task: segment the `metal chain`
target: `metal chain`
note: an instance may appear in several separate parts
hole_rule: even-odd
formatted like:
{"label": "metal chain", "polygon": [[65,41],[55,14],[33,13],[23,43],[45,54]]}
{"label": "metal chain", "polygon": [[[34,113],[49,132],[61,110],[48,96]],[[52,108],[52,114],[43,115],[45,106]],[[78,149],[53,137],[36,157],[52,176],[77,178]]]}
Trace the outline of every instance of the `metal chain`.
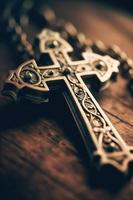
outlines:
{"label": "metal chain", "polygon": [[128,57],[125,53],[126,52],[121,51],[119,47],[115,45],[109,46],[111,47],[106,47],[101,41],[91,42],[93,41],[87,39],[83,33],[79,33],[72,23],[71,22],[67,22],[56,18],[55,13],[48,7],[47,7],[41,11],[41,9],[34,9],[34,6],[30,6],[26,10],[22,5],[21,10],[22,11],[19,10],[20,15],[17,15],[16,19],[11,10],[7,18],[6,18],[4,22],[6,26],[6,30],[8,34],[9,38],[16,49],[18,55],[24,60],[30,58],[36,58],[35,50],[34,50],[33,46],[34,45],[29,42],[27,35],[24,31],[22,27],[29,19],[32,16],[38,22],[41,27],[47,27],[57,31],[60,32],[61,36],[65,39],[72,44],[77,55],[81,55],[81,52],[85,50],[92,51],[99,54],[104,55],[108,55],[120,61],[120,72],[122,76],[128,80],[128,88],[131,94],[133,95],[133,60]]}

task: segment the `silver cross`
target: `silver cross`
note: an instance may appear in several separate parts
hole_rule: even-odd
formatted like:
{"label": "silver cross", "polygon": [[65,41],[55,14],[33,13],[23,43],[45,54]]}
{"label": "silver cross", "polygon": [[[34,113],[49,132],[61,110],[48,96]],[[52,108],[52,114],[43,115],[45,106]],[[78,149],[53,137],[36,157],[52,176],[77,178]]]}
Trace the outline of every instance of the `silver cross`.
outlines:
{"label": "silver cross", "polygon": [[[10,93],[15,98],[19,98],[24,97],[29,99],[34,102],[44,102],[49,95],[53,91],[59,90],[64,96],[79,129],[80,133],[90,157],[95,167],[99,170],[103,167],[111,166],[120,172],[124,174],[128,173],[129,164],[133,159],[133,149],[126,144],[103,111],[84,82],[83,77],[88,81],[90,77],[92,81],[92,85],[96,82],[103,86],[112,76],[114,74],[118,72],[119,62],[108,56],[103,56],[87,51],[82,53],[83,60],[72,61],[68,53],[74,51],[71,45],[61,37],[59,33],[45,28],[38,37],[39,41],[39,49],[42,55],[47,53],[50,57],[52,64],[47,66],[38,66],[35,60],[29,60],[18,67],[16,71],[11,71],[6,83],[7,88],[11,88],[4,92]],[[15,87],[15,93],[13,91],[11,85]]]}

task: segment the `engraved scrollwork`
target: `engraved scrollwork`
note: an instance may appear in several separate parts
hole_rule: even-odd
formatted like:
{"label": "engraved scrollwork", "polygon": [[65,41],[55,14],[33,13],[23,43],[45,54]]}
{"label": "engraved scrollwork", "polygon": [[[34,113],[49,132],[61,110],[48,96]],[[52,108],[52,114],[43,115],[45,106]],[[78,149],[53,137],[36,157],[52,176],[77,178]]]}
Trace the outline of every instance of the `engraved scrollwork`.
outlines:
{"label": "engraved scrollwork", "polygon": [[[57,81],[63,80],[70,91],[72,97],[77,107],[79,114],[82,118],[84,127],[87,128],[86,133],[90,134],[93,144],[89,146],[93,146],[92,153],[92,157],[99,156],[100,160],[99,165],[109,164],[116,168],[120,171],[126,172],[128,167],[128,162],[133,161],[132,152],[133,154],[133,149],[130,149],[125,143],[120,136],[99,106],[83,82],[81,76],[96,76],[103,85],[111,78],[112,74],[118,72],[118,68],[119,62],[115,60],[108,56],[102,56],[97,54],[85,52],[83,54],[83,60],[77,61],[72,61],[69,57],[68,53],[72,51],[73,49],[69,43],[65,41],[60,37],[59,33],[46,29],[39,35],[40,47],[40,51],[43,53],[49,53],[53,64],[50,66],[37,66],[36,62],[32,60],[23,64],[23,65],[19,67],[19,71],[22,71],[19,74],[12,72],[8,79],[8,83],[15,85],[19,89],[25,86],[30,88],[30,93],[32,88],[33,94],[31,98],[33,102],[47,102],[43,99],[41,92],[46,92],[46,96],[52,88],[56,89],[56,85]],[[28,88],[23,95],[28,96]],[[55,87],[50,88],[48,82],[51,81],[51,85]],[[87,150],[92,147],[87,146]],[[41,97],[35,95],[41,95]],[[86,134],[84,140],[86,140]],[[39,91],[37,94],[36,90]],[[23,68],[23,71],[20,70]]]}
{"label": "engraved scrollwork", "polygon": [[100,113],[92,100],[89,96],[86,90],[81,86],[80,82],[78,82],[76,78],[72,77],[69,76],[68,78],[71,84],[73,90],[77,98],[85,112],[90,124],[91,124],[93,131],[97,139],[99,149],[103,149],[101,150],[108,152],[106,153],[122,151],[122,148],[118,140],[113,133],[110,127]]}

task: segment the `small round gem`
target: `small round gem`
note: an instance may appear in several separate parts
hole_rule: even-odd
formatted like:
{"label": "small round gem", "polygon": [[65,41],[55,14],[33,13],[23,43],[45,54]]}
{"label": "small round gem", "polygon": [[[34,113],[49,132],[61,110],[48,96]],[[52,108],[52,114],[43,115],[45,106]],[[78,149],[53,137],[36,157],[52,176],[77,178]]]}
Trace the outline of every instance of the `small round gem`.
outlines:
{"label": "small round gem", "polygon": [[54,72],[51,70],[50,70],[47,72],[49,76],[53,76]]}
{"label": "small round gem", "polygon": [[86,69],[83,65],[82,68],[83,71]]}
{"label": "small round gem", "polygon": [[64,66],[62,70],[64,75],[67,75],[72,73],[72,69],[71,68],[66,66],[65,68]]}
{"label": "small round gem", "polygon": [[34,71],[30,70],[26,69],[28,70],[25,70],[21,71],[20,76],[20,77],[23,81],[27,83],[36,84],[38,81],[38,76],[37,75]]}
{"label": "small round gem", "polygon": [[45,45],[46,45],[47,48],[51,48],[51,49],[60,47],[60,42],[56,40],[48,40]]}
{"label": "small round gem", "polygon": [[103,71],[106,70],[107,66],[106,67],[106,63],[101,60],[102,61],[97,61],[95,64],[96,69]]}

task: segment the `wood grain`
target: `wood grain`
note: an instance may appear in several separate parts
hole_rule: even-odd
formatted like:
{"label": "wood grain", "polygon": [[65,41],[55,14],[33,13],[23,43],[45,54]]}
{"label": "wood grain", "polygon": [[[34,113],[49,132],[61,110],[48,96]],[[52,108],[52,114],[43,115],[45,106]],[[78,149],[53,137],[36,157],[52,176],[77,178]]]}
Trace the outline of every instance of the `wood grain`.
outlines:
{"label": "wood grain", "polygon": [[[102,179],[98,180],[98,176],[91,174],[90,166],[87,160],[87,156],[76,127],[65,105],[63,98],[59,97],[55,97],[54,102],[44,105],[35,106],[27,103],[16,104],[9,101],[1,96],[0,99],[0,200],[6,200],[10,199],[17,200],[95,200],[99,199],[108,200],[132,200],[133,196],[133,180],[132,178],[119,188],[114,190],[115,183],[107,187],[102,183]],[[88,35],[92,40],[99,39],[108,44],[116,43],[131,57],[133,57],[133,38],[132,17],[119,11],[109,8],[91,3],[59,1],[61,2],[52,3],[59,16],[63,17],[73,22],[80,30]],[[133,108],[132,99],[126,89],[126,81],[118,76],[118,81],[110,86],[107,90],[100,93],[98,97],[98,101],[128,144],[133,146]],[[14,63],[9,49],[5,46],[4,41],[0,42],[0,87],[2,87],[3,82],[8,70],[12,68]],[[58,113],[57,108],[61,108]],[[108,182],[112,181],[109,178]]]}

